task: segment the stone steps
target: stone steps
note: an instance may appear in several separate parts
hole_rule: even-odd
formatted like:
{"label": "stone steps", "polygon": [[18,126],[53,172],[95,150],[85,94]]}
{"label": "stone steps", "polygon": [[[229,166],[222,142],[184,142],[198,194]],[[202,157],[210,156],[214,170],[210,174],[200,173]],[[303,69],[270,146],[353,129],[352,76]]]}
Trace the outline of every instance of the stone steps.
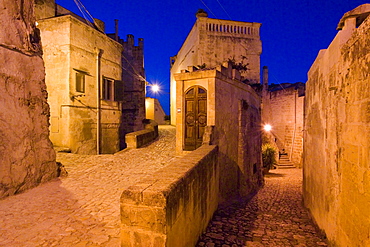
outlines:
{"label": "stone steps", "polygon": [[275,167],[278,169],[286,169],[295,168],[294,164],[289,160],[289,158],[287,154],[281,154],[278,163]]}

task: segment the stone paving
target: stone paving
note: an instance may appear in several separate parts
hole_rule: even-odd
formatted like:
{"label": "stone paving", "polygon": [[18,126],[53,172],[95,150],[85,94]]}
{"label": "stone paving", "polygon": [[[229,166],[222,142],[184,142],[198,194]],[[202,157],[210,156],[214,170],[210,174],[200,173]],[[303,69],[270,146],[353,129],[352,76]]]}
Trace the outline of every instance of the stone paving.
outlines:
{"label": "stone paving", "polygon": [[61,162],[69,173],[67,177],[59,178],[23,193],[0,200],[0,246],[12,247],[61,246],[120,246],[119,236],[120,228],[120,207],[119,202],[122,191],[142,178],[167,165],[175,155],[175,128],[171,126],[160,126],[160,135],[158,140],[144,148],[127,150],[113,155],[81,155],[62,153],[57,154],[57,161]]}
{"label": "stone paving", "polygon": [[280,246],[284,247],[291,246],[308,247],[327,246],[325,238],[321,235],[312,222],[307,211],[302,205],[302,169],[275,169],[265,176],[265,185],[249,202],[238,202],[218,210],[215,214],[207,229],[198,242],[197,246],[215,247],[260,246]]}

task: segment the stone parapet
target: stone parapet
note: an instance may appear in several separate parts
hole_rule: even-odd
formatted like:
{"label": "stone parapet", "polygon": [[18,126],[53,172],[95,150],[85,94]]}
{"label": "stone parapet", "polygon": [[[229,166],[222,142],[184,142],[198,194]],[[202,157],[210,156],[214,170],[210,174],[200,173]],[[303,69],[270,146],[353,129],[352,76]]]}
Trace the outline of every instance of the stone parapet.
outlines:
{"label": "stone parapet", "polygon": [[158,136],[158,124],[154,121],[150,120],[149,124],[145,125],[145,129],[127,134],[125,135],[125,139],[127,146],[127,148],[139,148],[151,142],[157,138]]}
{"label": "stone parapet", "polygon": [[217,159],[218,150],[217,146],[211,145],[203,145],[198,149],[190,153],[183,157],[176,158],[170,165],[159,171],[149,178],[144,179],[124,191],[121,197],[121,246],[175,246],[179,247],[184,246],[194,246],[199,236],[206,228],[208,223],[218,206],[219,174]]}

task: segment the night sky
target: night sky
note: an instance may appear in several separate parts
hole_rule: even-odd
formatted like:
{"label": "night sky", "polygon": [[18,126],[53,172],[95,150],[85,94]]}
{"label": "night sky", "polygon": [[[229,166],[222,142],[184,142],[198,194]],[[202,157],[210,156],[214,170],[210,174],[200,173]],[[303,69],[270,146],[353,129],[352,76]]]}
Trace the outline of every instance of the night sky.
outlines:
{"label": "night sky", "polygon": [[[114,19],[119,19],[119,35],[126,40],[126,34],[133,34],[137,43],[137,38],[144,38],[144,50],[146,78],[150,83],[157,83],[161,85],[161,91],[159,95],[153,96],[159,99],[166,113],[169,114],[169,58],[177,53],[193,25],[196,19],[195,14],[197,10],[201,8],[207,11],[210,18],[227,19],[231,20],[262,23],[261,36],[263,51],[261,58],[261,66],[269,66],[269,83],[300,82],[306,82],[308,71],[320,49],[326,49],[337,33],[336,26],[344,13],[366,2],[359,0],[302,0],[298,1],[280,0],[161,0],[154,1],[146,0],[111,0],[107,1],[85,0],[80,0],[92,16],[105,22],[107,33],[114,33]],[[55,0],[58,4],[76,13],[81,15],[73,0]]]}

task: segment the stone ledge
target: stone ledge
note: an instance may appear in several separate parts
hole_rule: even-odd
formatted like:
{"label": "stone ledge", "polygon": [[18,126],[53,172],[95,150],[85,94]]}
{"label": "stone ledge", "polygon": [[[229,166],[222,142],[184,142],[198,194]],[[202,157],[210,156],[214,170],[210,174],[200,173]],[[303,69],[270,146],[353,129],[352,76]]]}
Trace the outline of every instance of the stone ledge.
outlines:
{"label": "stone ledge", "polygon": [[127,145],[127,148],[139,148],[151,142],[157,138],[158,136],[158,125],[155,121],[151,120],[150,119],[149,124],[146,125],[144,130],[142,130],[126,134],[125,137],[125,141]]}
{"label": "stone ledge", "polygon": [[155,173],[152,177],[144,179],[124,191],[121,197],[121,246],[194,246],[200,235],[205,229],[207,225],[218,205],[219,179],[219,170],[217,162],[217,156],[218,150],[217,146],[202,145],[203,146],[181,158],[176,158],[170,165]]}

